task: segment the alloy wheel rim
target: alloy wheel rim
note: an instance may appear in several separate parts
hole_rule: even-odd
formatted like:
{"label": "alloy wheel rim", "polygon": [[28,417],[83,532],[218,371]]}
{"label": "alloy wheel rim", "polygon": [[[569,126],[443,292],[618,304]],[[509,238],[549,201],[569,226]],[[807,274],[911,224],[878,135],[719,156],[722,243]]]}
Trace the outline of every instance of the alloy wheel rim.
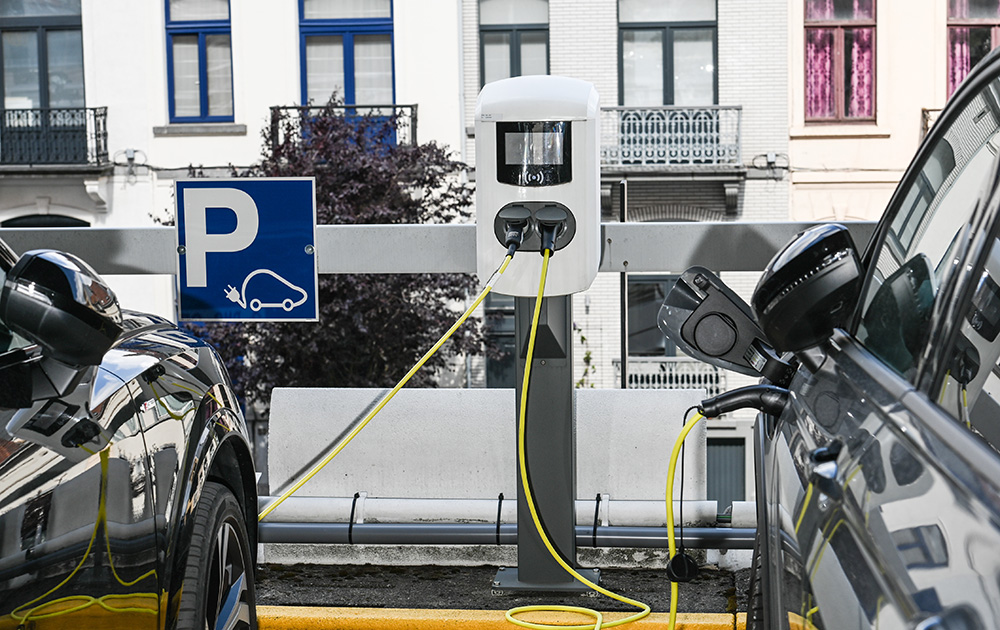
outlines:
{"label": "alloy wheel rim", "polygon": [[247,570],[244,560],[244,551],[242,542],[236,528],[231,520],[226,520],[216,533],[212,551],[206,597],[206,611],[205,626],[207,630],[232,630],[238,628],[248,628],[250,623],[250,606],[247,600]]}

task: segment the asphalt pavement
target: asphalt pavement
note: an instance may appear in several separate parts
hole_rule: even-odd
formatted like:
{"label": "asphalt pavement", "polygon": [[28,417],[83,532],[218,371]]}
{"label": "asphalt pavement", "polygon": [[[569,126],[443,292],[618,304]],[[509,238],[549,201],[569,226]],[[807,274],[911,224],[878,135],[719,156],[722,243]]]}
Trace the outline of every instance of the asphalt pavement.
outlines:
{"label": "asphalt pavement", "polygon": [[[299,564],[295,565],[263,565],[258,569],[257,602],[263,606],[308,606],[427,609],[505,610],[513,607],[538,604],[555,604],[583,606],[605,611],[633,611],[632,607],[595,593],[566,595],[513,593],[495,594],[491,586],[498,567],[417,566],[407,567],[365,565],[347,565],[337,566]],[[678,608],[679,612],[722,613],[745,612],[749,569],[733,572],[704,567],[694,581],[680,584]],[[602,569],[601,584],[604,588],[650,605],[653,612],[668,612],[670,583],[663,570]]]}

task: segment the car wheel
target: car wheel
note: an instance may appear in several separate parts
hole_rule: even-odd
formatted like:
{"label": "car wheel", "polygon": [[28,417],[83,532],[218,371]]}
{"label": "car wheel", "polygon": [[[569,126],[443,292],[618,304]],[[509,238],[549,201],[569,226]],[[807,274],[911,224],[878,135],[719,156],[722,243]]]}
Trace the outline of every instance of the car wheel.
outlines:
{"label": "car wheel", "polygon": [[759,527],[755,539],[751,566],[750,581],[747,602],[747,619],[746,626],[747,630],[765,630],[764,621],[764,606],[762,592],[763,573],[760,532]]}
{"label": "car wheel", "polygon": [[184,583],[178,618],[178,627],[214,630],[249,629],[256,628],[254,570],[245,521],[241,508],[231,491],[220,483],[206,482],[193,516],[194,524],[184,575]]}

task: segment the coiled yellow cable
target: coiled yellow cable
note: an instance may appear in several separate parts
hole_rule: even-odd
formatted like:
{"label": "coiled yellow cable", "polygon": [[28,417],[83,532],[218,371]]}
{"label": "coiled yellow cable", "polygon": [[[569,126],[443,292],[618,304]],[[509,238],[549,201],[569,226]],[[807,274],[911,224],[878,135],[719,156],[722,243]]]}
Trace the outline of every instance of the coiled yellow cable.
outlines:
{"label": "coiled yellow cable", "polygon": [[513,256],[509,253],[502,263],[493,274],[484,288],[472,304],[442,337],[423,356],[394,387],[389,393],[385,395],[371,412],[315,466],[301,479],[259,513],[258,521],[261,521],[312,478],[340,453],[367,425],[411,378],[437,351],[464,322],[480,304],[491,290],[499,278],[505,271]]}
{"label": "coiled yellow cable", "polygon": [[[566,562],[553,547],[541,524],[532,494],[527,474],[525,445],[526,408],[534,346],[550,254],[550,250],[545,250],[544,254],[538,293],[535,304],[529,338],[519,410],[518,439],[518,453],[521,481],[533,523],[544,545],[555,561],[570,575],[595,591],[618,601],[640,608],[640,612],[633,615],[604,624],[602,614],[598,611],[583,607],[547,605],[515,607],[507,611],[506,619],[516,625],[534,630],[550,630],[554,628],[574,630],[598,630],[622,625],[636,621],[650,614],[650,607],[646,604],[614,593],[585,578]],[[517,619],[515,615],[535,611],[574,612],[595,618],[595,625],[553,625],[534,623]]]}

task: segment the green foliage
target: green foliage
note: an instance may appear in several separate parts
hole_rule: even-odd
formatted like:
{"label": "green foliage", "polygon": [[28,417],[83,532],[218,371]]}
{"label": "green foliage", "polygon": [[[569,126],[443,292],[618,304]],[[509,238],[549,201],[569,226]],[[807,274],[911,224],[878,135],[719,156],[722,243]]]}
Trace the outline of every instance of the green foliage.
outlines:
{"label": "green foliage", "polygon": [[580,379],[575,382],[575,387],[580,388],[589,387],[594,389],[595,385],[589,378],[596,373],[597,369],[594,363],[587,339],[579,325],[574,322],[573,329],[577,332],[581,344],[584,348],[584,353],[583,357],[584,369]]}
{"label": "green foliage", "polygon": [[[357,275],[321,275],[319,280],[319,323],[209,324],[195,329],[219,347],[241,395],[267,403],[274,386],[325,387],[391,387],[453,323],[459,313],[450,307],[477,289],[474,276],[437,274]],[[451,159],[448,150],[432,142],[415,146],[394,143],[395,119],[388,117],[346,115],[342,107],[311,108],[307,117],[294,110],[265,132],[262,163],[239,176],[316,177],[317,221],[322,224],[444,223],[467,218],[474,191],[458,177],[464,165]],[[482,352],[483,332],[469,321],[410,382],[417,386],[435,386],[434,369],[444,367],[449,355]]]}

